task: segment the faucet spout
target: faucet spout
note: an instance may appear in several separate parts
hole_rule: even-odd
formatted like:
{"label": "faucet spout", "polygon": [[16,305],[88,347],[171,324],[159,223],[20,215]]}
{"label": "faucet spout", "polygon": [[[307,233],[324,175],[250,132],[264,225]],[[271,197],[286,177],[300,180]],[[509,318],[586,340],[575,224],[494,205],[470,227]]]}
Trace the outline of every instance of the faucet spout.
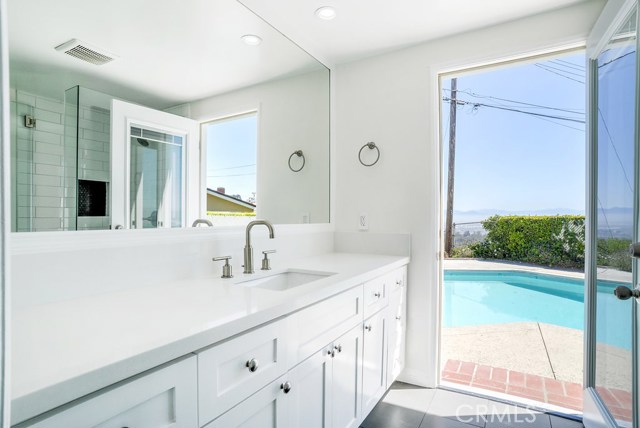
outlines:
{"label": "faucet spout", "polygon": [[246,242],[244,250],[244,274],[250,274],[254,273],[253,264],[253,249],[251,245],[251,231],[254,226],[259,225],[263,225],[267,227],[269,231],[269,238],[274,239],[275,235],[273,225],[269,221],[265,220],[256,220],[249,223],[246,228]]}

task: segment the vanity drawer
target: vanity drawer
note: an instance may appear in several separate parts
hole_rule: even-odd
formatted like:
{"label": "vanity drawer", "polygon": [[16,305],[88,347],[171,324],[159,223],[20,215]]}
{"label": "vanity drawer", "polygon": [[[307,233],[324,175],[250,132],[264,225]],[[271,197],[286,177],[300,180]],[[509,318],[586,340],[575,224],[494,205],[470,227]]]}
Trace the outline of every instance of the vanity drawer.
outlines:
{"label": "vanity drawer", "polygon": [[387,295],[391,278],[389,275],[385,275],[370,281],[364,284],[364,317],[367,318],[387,306],[388,301],[388,297]]}
{"label": "vanity drawer", "polygon": [[407,272],[406,266],[393,271],[388,275],[387,282],[389,286],[387,291],[390,295],[395,291],[405,286],[406,284],[406,270]]}
{"label": "vanity drawer", "polygon": [[362,284],[342,293],[294,313],[287,318],[289,346],[289,367],[293,366],[309,357],[341,335],[348,331],[363,320],[362,303]]}
{"label": "vanity drawer", "polygon": [[180,361],[168,365],[99,391],[87,397],[68,404],[58,411],[53,411],[38,417],[34,421],[18,424],[13,428],[51,428],[74,427],[113,428],[129,427],[144,428],[198,428],[197,396],[197,366],[196,357],[192,355]]}
{"label": "vanity drawer", "polygon": [[285,354],[285,340],[286,328],[284,320],[278,320],[222,343],[198,352],[198,397],[200,421],[201,425],[207,423],[226,411],[285,373],[287,369]]}

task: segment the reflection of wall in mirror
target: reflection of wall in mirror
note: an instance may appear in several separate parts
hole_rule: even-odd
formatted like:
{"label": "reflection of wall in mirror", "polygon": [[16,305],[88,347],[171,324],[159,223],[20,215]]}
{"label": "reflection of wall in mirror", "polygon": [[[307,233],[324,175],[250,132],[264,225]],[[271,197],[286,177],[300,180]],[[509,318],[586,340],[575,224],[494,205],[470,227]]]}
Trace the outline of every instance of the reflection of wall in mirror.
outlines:
{"label": "reflection of wall in mirror", "polygon": [[[277,223],[288,224],[303,223],[303,218],[312,223],[329,223],[329,74],[328,69],[276,80],[194,102],[182,107],[192,119],[204,121],[257,109],[259,113],[258,136],[258,151],[257,216]],[[304,151],[307,163],[301,172],[295,174],[287,167],[290,154],[299,149]]]}

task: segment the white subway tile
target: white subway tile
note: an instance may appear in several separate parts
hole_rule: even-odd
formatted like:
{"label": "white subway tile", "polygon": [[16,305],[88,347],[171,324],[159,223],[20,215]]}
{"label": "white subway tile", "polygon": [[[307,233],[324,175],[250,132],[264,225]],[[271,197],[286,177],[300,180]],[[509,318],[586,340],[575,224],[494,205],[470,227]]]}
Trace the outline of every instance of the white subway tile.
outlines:
{"label": "white subway tile", "polygon": [[82,138],[101,142],[109,142],[109,134],[102,132],[98,132],[85,129],[80,129]]}
{"label": "white subway tile", "polygon": [[40,175],[44,175],[61,176],[64,174],[64,169],[60,166],[45,165],[41,164],[36,164],[35,173]]}
{"label": "white subway tile", "polygon": [[55,100],[51,100],[40,97],[36,97],[35,104],[36,107],[45,110],[58,113],[64,113],[64,103],[60,101]]}
{"label": "white subway tile", "polygon": [[17,91],[17,102],[20,103],[28,104],[32,106],[36,105],[36,98],[35,96],[21,91]]}
{"label": "white subway tile", "polygon": [[59,123],[54,123],[42,120],[38,121],[37,119],[36,126],[36,130],[42,132],[46,132],[55,134],[62,138],[64,132],[64,126]]}
{"label": "white subway tile", "polygon": [[34,174],[33,177],[33,184],[37,186],[61,186],[62,181],[62,177],[56,176],[46,175],[42,175]]}
{"label": "white subway tile", "polygon": [[81,149],[78,154],[80,159],[94,160],[103,161],[110,161],[110,154],[103,151],[89,150],[85,149]]}
{"label": "white subway tile", "polygon": [[51,144],[40,142],[36,142],[35,147],[35,152],[38,153],[58,155],[60,156],[63,155],[63,147],[59,145]]}
{"label": "white subway tile", "polygon": [[35,212],[35,217],[40,218],[59,218],[63,217],[63,208],[41,207],[36,207]]}
{"label": "white subway tile", "polygon": [[58,113],[36,108],[33,113],[34,117],[35,117],[37,122],[36,126],[42,121],[50,122],[51,123],[62,124],[62,114]]}
{"label": "white subway tile", "polygon": [[46,186],[39,186],[35,185],[35,196],[61,197],[65,196],[64,195],[64,190],[67,190],[62,187]]}
{"label": "white subway tile", "polygon": [[32,174],[30,173],[17,173],[17,182],[18,184],[31,185],[32,183]]}
{"label": "white subway tile", "polygon": [[54,197],[34,196],[33,199],[33,205],[37,207],[48,207],[63,208],[63,198]]}
{"label": "white subway tile", "polygon": [[33,156],[33,162],[37,164],[44,164],[58,166],[62,166],[62,157],[58,155],[54,155],[41,153],[35,153]]}
{"label": "white subway tile", "polygon": [[62,137],[63,131],[61,131],[58,133],[46,132],[36,129],[33,133],[33,139],[38,142],[56,145],[62,145],[63,139]]}
{"label": "white subway tile", "polygon": [[63,230],[62,223],[62,218],[33,218],[33,231],[56,231]]}
{"label": "white subway tile", "polygon": [[81,138],[79,141],[79,147],[80,149],[84,149],[98,151],[103,151],[104,143],[96,141],[92,141],[87,139]]}

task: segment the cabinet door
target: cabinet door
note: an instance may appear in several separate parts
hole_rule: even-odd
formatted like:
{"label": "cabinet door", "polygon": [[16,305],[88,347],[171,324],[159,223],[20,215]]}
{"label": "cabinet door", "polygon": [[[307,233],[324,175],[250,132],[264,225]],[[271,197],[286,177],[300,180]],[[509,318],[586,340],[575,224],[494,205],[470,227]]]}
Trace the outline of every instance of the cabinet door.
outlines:
{"label": "cabinet door", "polygon": [[318,352],[291,370],[286,377],[292,388],[287,401],[290,427],[319,428],[331,428],[331,390],[333,350],[331,345],[326,348]]}
{"label": "cabinet door", "polygon": [[390,296],[387,319],[389,324],[387,360],[387,390],[397,378],[404,367],[405,357],[406,317],[406,287],[402,286],[394,290]]}
{"label": "cabinet door", "polygon": [[386,312],[383,310],[372,316],[364,322],[363,353],[362,410],[364,417],[371,411],[378,401],[384,394],[386,386]]}
{"label": "cabinet door", "polygon": [[286,380],[286,376],[283,376],[240,403],[204,427],[207,428],[288,428],[286,407],[290,394],[286,394],[282,388]]}
{"label": "cabinet door", "polygon": [[335,356],[333,360],[333,368],[331,390],[331,400],[332,428],[357,428],[359,423],[361,414],[361,372],[362,350],[362,326],[358,325],[334,342],[335,348]]}
{"label": "cabinet door", "polygon": [[196,397],[197,374],[196,359],[193,355],[181,361],[158,369],[117,385],[104,392],[99,392],[77,404],[73,403],[67,408],[50,416],[46,415],[36,422],[17,425],[15,428],[51,428],[74,427],[111,428],[131,427],[150,428],[198,428]]}

